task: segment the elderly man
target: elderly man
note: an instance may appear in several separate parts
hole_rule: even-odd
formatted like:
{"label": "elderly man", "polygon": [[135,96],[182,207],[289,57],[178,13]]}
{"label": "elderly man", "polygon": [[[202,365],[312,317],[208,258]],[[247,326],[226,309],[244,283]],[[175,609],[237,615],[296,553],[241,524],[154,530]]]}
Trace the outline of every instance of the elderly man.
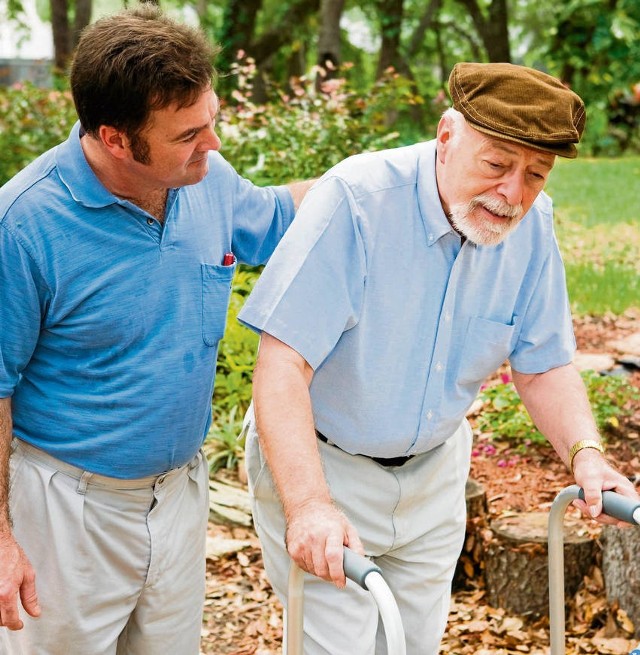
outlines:
{"label": "elderly man", "polygon": [[465,482],[468,474],[472,433],[464,416],[484,379],[508,358],[518,390],[530,413],[587,494],[582,509],[591,516],[600,516],[602,488],[634,496],[633,486],[606,462],[581,378],[571,363],[575,346],[562,262],[554,235],[551,200],[542,192],[557,155],[573,159],[586,120],[583,102],[556,79],[532,69],[506,64],[456,64],[449,79],[453,105],[440,120],[435,140],[389,151],[355,156],[334,167],[308,195],[300,210],[304,218],[286,234],[239,318],[262,335],[254,382],[255,423],[248,432],[247,461],[256,527],[262,542],[266,570],[278,594],[284,598],[289,557],[310,574],[306,587],[305,654],[362,655],[384,651],[374,602],[355,585],[346,585],[341,565],[343,544],[372,557],[381,568],[400,605],[410,655],[435,655],[447,620],[452,576],[465,532]]}

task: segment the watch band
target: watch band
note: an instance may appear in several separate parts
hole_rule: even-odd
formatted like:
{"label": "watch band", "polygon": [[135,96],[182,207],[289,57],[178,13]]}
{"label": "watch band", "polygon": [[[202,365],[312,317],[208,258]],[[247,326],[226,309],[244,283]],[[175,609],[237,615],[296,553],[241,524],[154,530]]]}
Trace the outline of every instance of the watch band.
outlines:
{"label": "watch band", "polygon": [[604,455],[604,449],[601,443],[597,441],[593,440],[586,439],[584,440],[580,440],[571,447],[569,451],[569,463],[570,469],[573,475],[573,462],[575,457],[577,453],[584,449],[589,448],[595,449]]}

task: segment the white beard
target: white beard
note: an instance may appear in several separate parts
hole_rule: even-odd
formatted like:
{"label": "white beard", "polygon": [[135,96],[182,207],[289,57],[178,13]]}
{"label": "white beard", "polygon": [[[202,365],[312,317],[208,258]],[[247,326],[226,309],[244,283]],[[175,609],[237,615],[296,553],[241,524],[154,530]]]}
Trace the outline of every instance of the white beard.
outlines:
{"label": "white beard", "polygon": [[[499,200],[487,194],[481,194],[473,198],[467,203],[458,203],[451,206],[450,220],[454,228],[470,241],[478,245],[494,246],[500,243],[518,226],[523,214],[521,205],[514,206]],[[483,206],[491,212],[504,218],[502,222],[497,222],[472,216],[474,209],[478,206]]]}

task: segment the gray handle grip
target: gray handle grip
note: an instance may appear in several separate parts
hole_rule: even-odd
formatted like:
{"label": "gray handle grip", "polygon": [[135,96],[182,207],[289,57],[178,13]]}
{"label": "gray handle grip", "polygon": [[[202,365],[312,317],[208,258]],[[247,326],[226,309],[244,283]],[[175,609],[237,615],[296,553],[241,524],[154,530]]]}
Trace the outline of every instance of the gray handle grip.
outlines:
{"label": "gray handle grip", "polygon": [[[602,495],[603,499],[603,511],[607,515],[632,524],[636,524],[636,519],[633,514],[640,508],[640,502],[612,491],[604,491]],[[584,490],[580,489],[578,495],[581,500],[584,500]]]}
{"label": "gray handle grip", "polygon": [[382,573],[381,569],[370,560],[345,547],[343,551],[343,564],[345,575],[366,590],[365,580],[368,574],[372,572]]}

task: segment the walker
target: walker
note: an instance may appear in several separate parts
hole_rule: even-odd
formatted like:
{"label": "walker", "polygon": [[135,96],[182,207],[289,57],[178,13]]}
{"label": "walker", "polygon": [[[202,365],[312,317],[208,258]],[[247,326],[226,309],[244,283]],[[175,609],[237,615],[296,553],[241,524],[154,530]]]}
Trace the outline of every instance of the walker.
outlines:
{"label": "walker", "polygon": [[[565,655],[565,618],[563,524],[565,512],[571,502],[579,498],[584,500],[584,491],[576,485],[571,485],[560,492],[556,497],[551,507],[548,523],[549,598],[549,610],[551,655]],[[608,515],[635,525],[640,525],[640,502],[634,500],[611,491],[603,491],[603,511]],[[640,655],[640,645],[629,654]]]}

